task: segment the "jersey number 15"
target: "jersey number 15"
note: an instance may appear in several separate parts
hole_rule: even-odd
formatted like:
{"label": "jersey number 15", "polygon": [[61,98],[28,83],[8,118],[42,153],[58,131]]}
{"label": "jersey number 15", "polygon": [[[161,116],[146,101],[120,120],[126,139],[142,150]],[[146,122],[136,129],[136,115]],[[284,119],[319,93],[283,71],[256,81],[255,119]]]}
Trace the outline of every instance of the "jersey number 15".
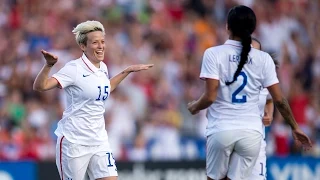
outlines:
{"label": "jersey number 15", "polygon": [[101,86],[98,86],[99,91],[99,95],[97,99],[96,98],[97,101],[101,100],[101,96],[103,101],[107,99],[109,94],[108,89],[109,87],[108,86],[104,86],[104,92],[102,95],[102,90]]}

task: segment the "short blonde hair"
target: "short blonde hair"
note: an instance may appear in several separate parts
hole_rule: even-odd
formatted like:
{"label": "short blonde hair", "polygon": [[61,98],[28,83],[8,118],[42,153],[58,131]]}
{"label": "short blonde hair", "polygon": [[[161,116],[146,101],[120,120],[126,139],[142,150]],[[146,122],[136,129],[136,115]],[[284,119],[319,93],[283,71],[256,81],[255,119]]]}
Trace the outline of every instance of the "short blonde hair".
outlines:
{"label": "short blonde hair", "polygon": [[91,20],[93,21],[86,21],[79,24],[71,31],[75,34],[76,43],[77,41],[78,45],[82,44],[86,45],[87,43],[87,33],[96,31],[100,31],[104,34],[105,34],[105,30],[102,24],[98,21],[95,21]]}

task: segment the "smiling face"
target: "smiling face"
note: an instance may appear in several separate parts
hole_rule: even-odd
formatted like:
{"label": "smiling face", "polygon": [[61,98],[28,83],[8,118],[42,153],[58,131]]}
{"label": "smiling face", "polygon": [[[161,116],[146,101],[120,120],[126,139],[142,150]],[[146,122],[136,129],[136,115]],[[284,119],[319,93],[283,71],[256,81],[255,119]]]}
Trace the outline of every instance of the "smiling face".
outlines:
{"label": "smiling face", "polygon": [[85,44],[80,44],[80,47],[90,61],[98,68],[101,61],[103,61],[104,57],[105,47],[105,38],[102,31],[94,31],[86,34],[87,36],[86,46]]}

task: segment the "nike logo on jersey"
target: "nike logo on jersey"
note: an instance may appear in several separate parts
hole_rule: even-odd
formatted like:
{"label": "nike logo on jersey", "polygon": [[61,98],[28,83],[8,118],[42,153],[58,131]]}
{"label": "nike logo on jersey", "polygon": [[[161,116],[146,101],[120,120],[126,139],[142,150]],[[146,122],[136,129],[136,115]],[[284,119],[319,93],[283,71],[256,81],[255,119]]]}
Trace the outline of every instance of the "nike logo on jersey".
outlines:
{"label": "nike logo on jersey", "polygon": [[87,75],[83,74],[83,78],[84,77],[90,76],[90,74]]}

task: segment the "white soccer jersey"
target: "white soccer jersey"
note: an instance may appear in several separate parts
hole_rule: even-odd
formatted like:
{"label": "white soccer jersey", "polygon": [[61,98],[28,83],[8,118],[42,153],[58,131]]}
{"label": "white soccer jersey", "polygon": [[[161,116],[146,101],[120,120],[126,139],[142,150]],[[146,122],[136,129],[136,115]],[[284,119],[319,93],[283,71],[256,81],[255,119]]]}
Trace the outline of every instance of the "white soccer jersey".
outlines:
{"label": "white soccer jersey", "polygon": [[[261,118],[262,119],[264,115],[264,111],[267,100],[273,99],[272,98],[267,88],[262,88],[261,92],[260,90],[259,99],[259,107]],[[265,138],[265,132],[263,131],[263,138]],[[263,124],[263,129],[264,131],[265,126]]]}
{"label": "white soccer jersey", "polygon": [[[262,119],[264,115],[264,110],[266,103],[266,101],[272,99],[272,98],[267,88],[263,88],[260,92],[259,97],[259,107],[261,118]],[[264,155],[265,157],[265,153],[266,143],[264,139],[265,139],[265,127],[266,126],[262,125],[263,139],[263,141],[261,143],[261,147],[259,156]]]}
{"label": "white soccer jersey", "polygon": [[265,115],[264,114],[264,110],[267,100],[273,99],[272,98],[267,88],[261,88],[261,90],[259,96],[259,108],[261,116]]}
{"label": "white soccer jersey", "polygon": [[207,113],[208,123],[206,134],[208,136],[216,132],[235,129],[251,129],[256,130],[263,134],[262,129],[262,125],[261,114],[258,106],[259,100],[259,95],[261,87],[268,87],[279,82],[276,74],[274,62],[268,53],[252,48],[249,54],[248,59],[236,81],[229,86],[225,85],[226,81],[231,81],[236,70],[240,59],[240,54],[242,49],[241,42],[232,40],[227,40],[224,45],[213,47],[206,50],[204,54],[200,76],[201,79],[209,78],[219,80],[219,87],[216,100],[213,103],[208,109]]}
{"label": "white soccer jersey", "polygon": [[108,143],[108,136],[105,127],[104,113],[105,111],[105,103],[110,94],[110,82],[108,76],[108,70],[106,64],[100,61],[100,69],[96,68],[87,58],[84,53],[81,58],[69,62],[59,71],[52,76],[56,78],[60,85],[66,92],[67,106],[60,121],[59,121],[57,130],[54,132],[58,136],[65,136],[66,139],[72,143],[84,145],[100,145],[103,143]]}

